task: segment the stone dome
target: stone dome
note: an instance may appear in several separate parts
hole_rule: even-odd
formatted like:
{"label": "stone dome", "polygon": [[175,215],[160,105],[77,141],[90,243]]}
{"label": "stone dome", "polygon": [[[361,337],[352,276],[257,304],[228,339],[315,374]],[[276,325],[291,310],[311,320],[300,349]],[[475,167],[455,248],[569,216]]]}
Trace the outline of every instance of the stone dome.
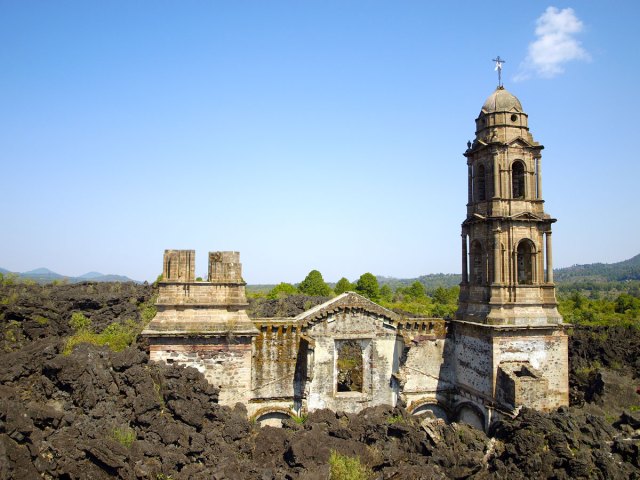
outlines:
{"label": "stone dome", "polygon": [[486,100],[482,108],[481,113],[510,112],[514,111],[523,112],[522,105],[518,99],[503,87],[498,87]]}

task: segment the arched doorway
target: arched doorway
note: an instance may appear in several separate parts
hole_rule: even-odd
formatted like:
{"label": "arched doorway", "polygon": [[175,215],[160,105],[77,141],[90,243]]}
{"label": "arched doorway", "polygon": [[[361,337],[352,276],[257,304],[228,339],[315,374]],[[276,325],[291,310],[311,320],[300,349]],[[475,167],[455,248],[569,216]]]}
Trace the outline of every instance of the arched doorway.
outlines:
{"label": "arched doorway", "polygon": [[471,426],[484,432],[485,424],[485,417],[479,408],[474,405],[469,403],[466,403],[458,407],[457,412],[456,418],[458,423],[463,423]]}

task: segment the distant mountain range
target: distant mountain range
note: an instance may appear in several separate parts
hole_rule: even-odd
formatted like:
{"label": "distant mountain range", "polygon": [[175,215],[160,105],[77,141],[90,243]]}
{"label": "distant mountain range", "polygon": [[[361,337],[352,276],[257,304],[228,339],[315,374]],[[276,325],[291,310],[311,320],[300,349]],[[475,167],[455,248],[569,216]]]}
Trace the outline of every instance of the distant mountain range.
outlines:
{"label": "distant mountain range", "polygon": [[12,272],[0,267],[0,273],[4,275],[12,274],[21,279],[34,281],[38,283],[50,283],[54,281],[65,281],[69,283],[78,283],[87,281],[96,282],[130,282],[141,283],[125,276],[110,274],[103,274],[95,271],[89,272],[77,277],[61,275],[46,268],[40,268],[25,272]]}
{"label": "distant mountain range", "polygon": [[[640,253],[630,259],[610,264],[598,263],[571,266],[554,270],[554,279],[556,283],[586,282],[596,282],[640,280]],[[78,283],[86,281],[99,282],[131,282],[142,283],[121,275],[105,274],[93,271],[76,277],[63,276],[46,268],[40,268],[26,272],[19,273],[0,268],[0,274],[15,274],[18,278],[31,280],[41,283],[49,283],[57,280],[72,283]],[[379,276],[377,278],[380,285],[386,284],[395,289],[400,286],[408,286],[416,280],[424,284],[428,290],[441,286],[448,287],[458,285],[461,280],[460,274],[447,274],[440,273],[424,275],[416,278],[404,279],[391,277]],[[248,285],[248,291],[268,291],[276,285]]]}

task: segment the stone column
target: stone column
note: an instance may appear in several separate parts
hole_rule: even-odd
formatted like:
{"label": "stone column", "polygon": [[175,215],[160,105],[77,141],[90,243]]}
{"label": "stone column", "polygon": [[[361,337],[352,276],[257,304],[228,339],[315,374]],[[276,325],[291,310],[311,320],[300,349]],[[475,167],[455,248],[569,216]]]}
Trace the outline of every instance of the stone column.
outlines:
{"label": "stone column", "polygon": [[462,239],[462,283],[467,285],[468,281],[468,266],[467,258],[468,254],[467,249],[467,238],[466,232],[463,231],[461,235]]}
{"label": "stone column", "polygon": [[472,197],[472,166],[468,164],[468,203],[471,204],[473,200]]}
{"label": "stone column", "polygon": [[537,199],[542,199],[542,189],[541,158],[539,157],[537,158],[536,159],[536,169],[537,179],[536,177],[537,183]]}
{"label": "stone column", "polygon": [[546,247],[546,259],[547,279],[547,283],[554,283],[553,272],[552,251],[551,230],[545,231]]}
{"label": "stone column", "polygon": [[501,230],[498,226],[494,231],[494,257],[493,261],[494,265],[494,275],[493,282],[497,284],[501,282],[501,269],[502,265],[501,258],[501,249],[500,236]]}
{"label": "stone column", "polygon": [[496,198],[500,197],[500,176],[501,174],[499,164],[498,155],[494,155],[494,193],[493,197]]}

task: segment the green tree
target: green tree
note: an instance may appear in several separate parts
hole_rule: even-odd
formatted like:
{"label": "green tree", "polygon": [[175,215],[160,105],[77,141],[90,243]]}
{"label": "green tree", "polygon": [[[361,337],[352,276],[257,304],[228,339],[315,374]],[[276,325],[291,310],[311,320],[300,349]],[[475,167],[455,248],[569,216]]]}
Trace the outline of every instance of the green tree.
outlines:
{"label": "green tree", "polygon": [[356,284],[356,292],[368,298],[373,301],[378,301],[380,296],[379,285],[376,277],[372,273],[367,272],[360,276]]}
{"label": "green tree", "polygon": [[624,313],[628,311],[634,312],[640,310],[640,299],[634,297],[625,293],[621,293],[617,298],[615,302],[615,313]]}
{"label": "green tree", "polygon": [[289,283],[282,282],[277,285],[272,289],[271,289],[267,295],[267,298],[272,299],[276,299],[285,297],[291,295],[297,294],[298,290],[295,286]]}
{"label": "green tree", "polygon": [[338,295],[348,291],[351,291],[355,290],[355,287],[349,280],[344,277],[342,277],[337,283],[334,289],[334,292]]}
{"label": "green tree", "polygon": [[392,302],[393,300],[393,292],[389,286],[390,285],[384,284],[380,289],[379,293],[380,299],[385,301],[388,302]]}
{"label": "green tree", "polygon": [[423,284],[418,281],[414,281],[405,291],[406,295],[414,299],[421,299],[426,297],[426,290]]}
{"label": "green tree", "polygon": [[450,288],[446,288],[439,286],[435,290],[433,294],[433,299],[434,303],[444,305],[453,305],[457,304],[457,300],[459,295],[459,287],[455,286]]}
{"label": "green tree", "polygon": [[299,285],[298,288],[300,292],[308,295],[317,296],[327,296],[331,294],[331,290],[329,286],[325,283],[321,273],[316,270],[312,270],[306,277]]}

